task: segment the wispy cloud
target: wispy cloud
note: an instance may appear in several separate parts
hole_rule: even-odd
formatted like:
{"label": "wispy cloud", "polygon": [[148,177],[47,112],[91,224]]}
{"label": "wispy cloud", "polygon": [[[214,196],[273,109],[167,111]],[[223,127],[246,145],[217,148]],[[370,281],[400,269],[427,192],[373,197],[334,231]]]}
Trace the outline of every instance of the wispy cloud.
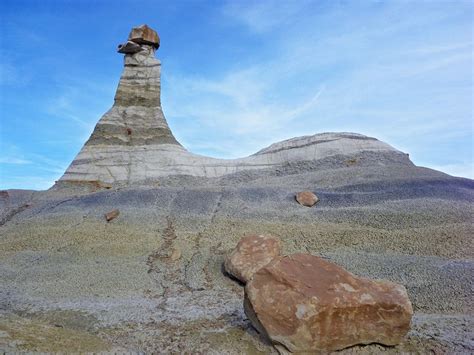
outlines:
{"label": "wispy cloud", "polygon": [[[180,133],[190,128],[185,126],[191,118],[200,128],[206,127],[208,132],[214,130],[218,136],[212,146],[219,147],[213,150],[214,156],[231,157],[237,157],[241,154],[247,155],[255,152],[256,145],[260,149],[280,138],[288,138],[284,128],[290,126],[291,122],[314,109],[324,90],[324,86],[317,87],[312,94],[306,92],[305,97],[299,98],[292,103],[272,96],[276,82],[276,77],[261,74],[258,68],[250,68],[238,72],[234,72],[222,78],[206,79],[202,77],[184,78],[168,77],[170,92],[165,95],[170,99],[166,106],[166,114],[170,120],[177,122],[176,133]],[[189,149],[209,152],[209,133],[205,137],[192,130],[192,136],[187,145]],[[234,137],[229,141],[223,137]]]}
{"label": "wispy cloud", "polygon": [[222,14],[229,17],[245,26],[254,33],[263,33],[275,30],[277,28],[290,26],[297,22],[301,17],[305,16],[305,11],[312,5],[314,5],[314,1],[308,0],[291,1],[283,0],[275,0],[271,1],[261,1],[253,2],[231,1],[227,2],[222,8]]}
{"label": "wispy cloud", "polygon": [[[2,144],[1,149],[4,155],[0,159],[0,189],[20,188],[39,189],[45,189],[51,187],[54,182],[62,175],[67,165],[65,163],[41,154],[29,152],[16,145]],[[6,165],[12,165],[16,169],[6,169]]]}
{"label": "wispy cloud", "polygon": [[[251,153],[279,139],[325,131],[354,131],[371,135],[389,141],[428,162],[427,149],[417,152],[421,145],[428,147],[439,142],[455,141],[472,131],[472,78],[471,67],[473,46],[472,39],[465,30],[468,21],[460,21],[467,3],[447,10],[442,4],[412,4],[416,9],[402,3],[360,3],[263,2],[230,2],[221,9],[227,22],[243,25],[250,31],[273,45],[266,55],[248,67],[237,70],[233,67],[207,78],[172,73],[168,77],[170,91],[165,96],[167,116],[180,131],[187,146],[202,153],[214,152],[216,156],[235,157],[235,152]],[[439,158],[433,155],[431,160],[434,165]],[[201,132],[207,132],[207,139],[202,139]],[[212,149],[211,139],[218,148]]]}
{"label": "wispy cloud", "polygon": [[71,120],[78,124],[81,128],[86,129],[90,128],[91,123],[86,121],[82,118],[77,115],[77,108],[74,104],[76,101],[76,92],[78,91],[72,88],[68,88],[62,92],[59,96],[53,98],[47,103],[46,112],[51,115],[58,117],[58,118]]}
{"label": "wispy cloud", "polygon": [[21,165],[29,164],[33,163],[29,160],[21,158],[9,156],[4,156],[0,157],[0,164],[12,164]]}

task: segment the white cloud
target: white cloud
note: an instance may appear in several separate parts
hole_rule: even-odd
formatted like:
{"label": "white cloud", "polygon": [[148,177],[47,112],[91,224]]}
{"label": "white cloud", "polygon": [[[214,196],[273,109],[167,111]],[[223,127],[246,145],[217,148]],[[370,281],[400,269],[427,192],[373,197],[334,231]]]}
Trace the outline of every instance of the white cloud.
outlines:
{"label": "white cloud", "polygon": [[59,95],[51,98],[47,104],[46,108],[46,112],[51,115],[58,117],[62,119],[66,119],[71,120],[78,124],[83,129],[90,129],[91,123],[78,116],[76,112],[80,111],[76,105],[78,98],[78,89],[71,87],[65,87]]}
{"label": "white cloud", "polygon": [[240,22],[252,31],[258,33],[268,32],[276,27],[286,26],[297,19],[311,1],[305,0],[292,1],[282,0],[274,0],[272,1],[257,1],[252,3],[235,1],[230,1],[225,4],[222,9],[223,14]]}
{"label": "white cloud", "polygon": [[[175,122],[177,136],[188,128],[181,118],[185,117],[199,123],[199,130],[215,131],[216,135],[216,141],[210,143],[208,137],[203,141],[203,136],[193,130],[189,144],[184,143],[189,149],[208,152],[212,146],[220,146],[212,151],[219,156],[233,158],[253,153],[278,139],[289,138],[287,128],[291,126],[291,122],[308,113],[316,107],[318,101],[324,90],[323,86],[315,88],[315,92],[292,102],[282,100],[278,97],[271,97],[276,83],[275,77],[263,73],[256,67],[229,74],[222,78],[206,79],[200,77],[190,78],[168,77],[170,91],[166,97],[172,100],[167,103],[165,113],[169,120]],[[225,137],[234,137],[230,141]]]}
{"label": "white cloud", "polygon": [[33,163],[29,160],[12,156],[4,156],[0,157],[0,163],[5,164],[12,164],[21,165],[29,164]]}

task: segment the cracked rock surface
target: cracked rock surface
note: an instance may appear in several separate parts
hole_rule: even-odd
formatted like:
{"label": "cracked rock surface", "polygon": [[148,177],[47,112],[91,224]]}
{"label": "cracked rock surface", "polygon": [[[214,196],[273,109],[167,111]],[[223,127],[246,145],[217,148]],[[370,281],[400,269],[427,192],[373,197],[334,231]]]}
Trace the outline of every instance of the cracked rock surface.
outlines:
{"label": "cracked rock surface", "polygon": [[413,311],[406,289],[401,285],[387,281],[379,281],[357,277],[335,264],[314,255],[300,253],[278,258],[257,271],[245,288],[245,312],[257,330],[270,339],[281,352],[301,352],[312,353],[320,351],[340,350],[358,344],[378,343],[386,345],[397,345],[402,341],[409,329]]}

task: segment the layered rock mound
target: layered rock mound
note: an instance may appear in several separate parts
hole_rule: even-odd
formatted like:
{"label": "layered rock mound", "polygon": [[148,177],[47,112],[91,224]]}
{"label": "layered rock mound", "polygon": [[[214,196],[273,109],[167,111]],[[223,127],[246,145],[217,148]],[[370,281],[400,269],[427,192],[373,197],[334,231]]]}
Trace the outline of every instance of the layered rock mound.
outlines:
{"label": "layered rock mound", "polygon": [[392,154],[408,162],[408,158],[402,153],[376,139],[353,133],[327,133],[295,138],[274,144],[249,157],[231,160],[215,159],[190,153],[175,139],[168,125],[162,110],[160,96],[161,90],[160,83],[161,63],[155,56],[155,51],[159,46],[160,41],[157,33],[147,26],[143,25],[132,29],[127,43],[119,45],[118,51],[125,55],[123,72],[116,92],[113,106],[98,122],[91,136],[60,180],[59,184],[70,182],[94,182],[129,185],[150,182],[165,176],[184,175],[213,178],[246,170],[277,168],[290,162],[301,161],[314,161],[337,155],[355,155],[365,152],[379,152]]}

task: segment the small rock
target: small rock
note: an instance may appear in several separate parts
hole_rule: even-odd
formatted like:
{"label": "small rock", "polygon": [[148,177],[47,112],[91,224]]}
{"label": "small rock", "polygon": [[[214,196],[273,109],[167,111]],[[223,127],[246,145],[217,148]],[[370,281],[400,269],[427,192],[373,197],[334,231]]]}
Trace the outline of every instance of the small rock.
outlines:
{"label": "small rock", "polygon": [[170,256],[170,260],[172,261],[176,261],[177,260],[181,257],[181,253],[180,249],[176,248],[174,248]]}
{"label": "small rock", "polygon": [[105,217],[107,221],[108,222],[116,218],[120,213],[121,212],[117,209],[115,209],[105,214]]}
{"label": "small rock", "polygon": [[244,308],[246,314],[256,329],[269,338],[280,352],[304,352],[313,353],[321,351],[334,351],[358,344],[380,343],[386,345],[397,345],[408,332],[413,311],[406,290],[403,286],[387,281],[375,281],[355,276],[344,269],[319,257],[306,254],[296,254],[277,258],[256,272],[245,288]]}
{"label": "small rock", "polygon": [[296,193],[296,201],[300,204],[307,207],[311,207],[315,205],[319,200],[319,199],[313,192],[309,191],[305,191],[301,192]]}
{"label": "small rock", "polygon": [[274,259],[274,258],[279,256],[281,247],[279,238],[267,235],[251,235],[244,237],[240,240],[235,248],[226,258],[224,264],[226,272],[245,283],[251,279],[254,273]]}

